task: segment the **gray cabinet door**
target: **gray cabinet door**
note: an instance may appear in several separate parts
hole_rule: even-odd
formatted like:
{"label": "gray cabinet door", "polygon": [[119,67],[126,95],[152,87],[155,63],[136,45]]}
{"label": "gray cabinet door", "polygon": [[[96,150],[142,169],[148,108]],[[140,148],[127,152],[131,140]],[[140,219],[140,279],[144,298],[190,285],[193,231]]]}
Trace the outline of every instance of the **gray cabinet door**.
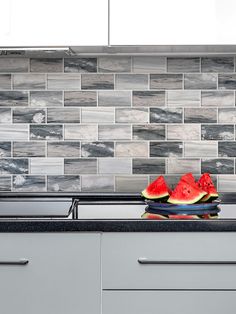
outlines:
{"label": "gray cabinet door", "polygon": [[[89,234],[83,233],[79,234],[65,233],[24,233],[15,234],[2,233],[0,236],[0,312],[6,314],[15,314],[13,313],[25,314],[100,314],[100,309],[100,239],[100,234]],[[5,265],[1,263],[8,262],[16,262],[27,259],[30,263],[23,265]]]}

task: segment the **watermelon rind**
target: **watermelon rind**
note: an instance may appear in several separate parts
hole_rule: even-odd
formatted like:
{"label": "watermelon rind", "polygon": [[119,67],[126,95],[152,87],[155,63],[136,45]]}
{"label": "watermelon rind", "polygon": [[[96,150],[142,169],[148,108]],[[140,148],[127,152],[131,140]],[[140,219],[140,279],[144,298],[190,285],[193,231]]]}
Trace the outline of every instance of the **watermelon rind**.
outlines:
{"label": "watermelon rind", "polygon": [[168,192],[163,194],[159,194],[158,196],[156,195],[152,196],[145,191],[147,190],[143,190],[141,194],[144,198],[153,200],[157,199],[161,199],[169,196],[169,193]]}
{"label": "watermelon rind", "polygon": [[164,177],[163,176],[159,176],[159,177],[148,185],[141,193],[142,196],[147,199],[154,200],[159,200],[166,201],[170,194],[169,192],[170,190],[168,186],[165,181]]}
{"label": "watermelon rind", "polygon": [[187,201],[186,200],[184,201],[179,199],[173,198],[175,199],[171,198],[170,198],[166,201],[172,204],[192,204],[196,203],[202,199],[206,194],[206,192],[203,192],[199,194],[200,195],[195,198]]}

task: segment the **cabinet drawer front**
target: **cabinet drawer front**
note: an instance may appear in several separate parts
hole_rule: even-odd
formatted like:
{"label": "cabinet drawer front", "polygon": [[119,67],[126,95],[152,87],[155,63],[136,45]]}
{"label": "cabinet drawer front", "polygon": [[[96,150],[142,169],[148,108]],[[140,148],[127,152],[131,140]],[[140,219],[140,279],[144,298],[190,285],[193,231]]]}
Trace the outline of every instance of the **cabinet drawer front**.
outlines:
{"label": "cabinet drawer front", "polygon": [[103,310],[102,314],[158,314],[156,313],[165,314],[221,314],[223,313],[230,314],[234,313],[236,305],[236,291],[105,291],[103,294]]}
{"label": "cabinet drawer front", "polygon": [[103,266],[102,279],[103,289],[236,289],[236,233],[113,233],[102,235],[102,268]]}

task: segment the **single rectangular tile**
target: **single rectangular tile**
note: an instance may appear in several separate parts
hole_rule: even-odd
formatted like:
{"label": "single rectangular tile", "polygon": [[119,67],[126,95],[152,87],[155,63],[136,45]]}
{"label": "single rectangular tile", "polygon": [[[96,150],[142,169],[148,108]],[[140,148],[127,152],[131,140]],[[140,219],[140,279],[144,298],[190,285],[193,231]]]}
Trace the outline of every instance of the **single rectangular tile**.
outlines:
{"label": "single rectangular tile", "polygon": [[36,174],[56,174],[63,174],[64,165],[63,164],[63,159],[61,158],[33,158],[31,159],[30,160],[30,173],[35,175]]}
{"label": "single rectangular tile", "polygon": [[28,140],[29,134],[28,129],[28,125],[0,125],[0,140],[8,140]]}
{"label": "single rectangular tile", "polygon": [[62,91],[31,91],[30,94],[30,106],[35,107],[60,107],[63,105],[62,100]]}
{"label": "single rectangular tile", "polygon": [[219,108],[218,111],[218,122],[221,123],[236,123],[236,108]]}
{"label": "single rectangular tile", "polygon": [[234,91],[202,91],[201,94],[201,98],[202,106],[211,107],[222,107],[235,106],[235,104]]}
{"label": "single rectangular tile", "polygon": [[115,110],[115,114],[116,118],[115,119],[116,123],[145,123],[149,122],[149,116],[148,109],[146,108],[132,108],[128,109],[124,108],[116,108]]}
{"label": "single rectangular tile", "polygon": [[226,72],[234,72],[234,58],[232,57],[205,57],[201,58],[201,71],[204,72],[221,72],[219,73]]}
{"label": "single rectangular tile", "polygon": [[187,157],[217,157],[217,142],[209,141],[196,141],[192,142],[185,142],[184,145],[184,156]]}
{"label": "single rectangular tile", "polygon": [[0,176],[0,189],[1,193],[3,191],[11,191],[11,176]]}
{"label": "single rectangular tile", "polygon": [[76,175],[77,176],[69,175],[65,175],[67,176],[61,175],[51,175],[47,177],[47,191],[50,192],[78,192],[81,190],[80,187],[80,176]]}
{"label": "single rectangular tile", "polygon": [[231,90],[235,90],[236,88],[236,74],[219,74],[218,77],[218,83],[219,89],[223,90],[227,90],[227,89]]}
{"label": "single rectangular tile", "polygon": [[136,140],[164,140],[165,138],[165,126],[163,125],[145,124],[147,125],[134,125],[132,126],[133,132],[133,139]]}
{"label": "single rectangular tile", "polygon": [[45,176],[38,176],[32,175],[34,176],[26,175],[15,175],[17,176],[13,176],[13,192],[46,192],[46,181]]}
{"label": "single rectangular tile", "polygon": [[95,176],[83,175],[82,178],[82,192],[97,192],[95,193],[102,192],[113,192],[114,190],[114,180],[113,176]]}
{"label": "single rectangular tile", "polygon": [[133,174],[152,174],[156,173],[161,174],[165,174],[165,159],[153,159],[135,158],[137,159],[133,159]]}
{"label": "single rectangular tile", "polygon": [[71,74],[68,73],[64,74],[48,74],[47,77],[47,87],[48,89],[57,90],[80,90],[81,80],[80,74]]}
{"label": "single rectangular tile", "polygon": [[131,57],[121,56],[105,56],[103,57],[99,57],[98,60],[98,71],[101,72],[125,72],[131,72]]}
{"label": "single rectangular tile", "polygon": [[24,158],[19,159],[13,158],[1,158],[0,161],[0,175],[9,174],[27,174],[28,172],[28,159],[22,159]]}
{"label": "single rectangular tile", "polygon": [[161,73],[166,72],[166,57],[152,56],[135,56],[131,59],[133,60],[132,66],[133,64],[133,72],[140,73]]}
{"label": "single rectangular tile", "polygon": [[184,159],[170,158],[168,159],[167,160],[167,165],[168,173],[173,174],[183,174],[187,172],[198,173],[200,173],[200,159]]}
{"label": "single rectangular tile", "polygon": [[131,126],[129,125],[98,125],[98,139],[103,140],[120,140],[131,139]]}
{"label": "single rectangular tile", "polygon": [[1,56],[0,61],[0,72],[6,73],[19,72],[28,72],[28,66],[29,62],[28,58],[24,58],[20,57],[20,58],[9,57],[3,58]]}
{"label": "single rectangular tile", "polygon": [[65,72],[82,73],[93,72],[97,72],[97,58],[79,58],[75,57],[77,58],[64,58],[64,70]]}
{"label": "single rectangular tile", "polygon": [[213,73],[205,73],[201,74],[185,74],[184,79],[184,88],[186,89],[190,89],[194,90],[199,89],[216,89],[217,87],[217,74]]}
{"label": "single rectangular tile", "polygon": [[185,108],[184,113],[184,122],[187,123],[216,123],[217,121],[217,109],[215,108]]}
{"label": "single rectangular tile", "polygon": [[114,155],[114,142],[82,142],[81,145],[81,156],[84,157],[113,157]]}
{"label": "single rectangular tile", "polygon": [[234,125],[202,125],[201,128],[201,136],[202,140],[234,140]]}
{"label": "single rectangular tile", "polygon": [[218,178],[218,191],[221,192],[235,192],[236,188],[236,176],[234,175],[219,175]]}
{"label": "single rectangular tile", "polygon": [[183,75],[181,74],[151,74],[150,77],[150,88],[153,89],[158,89],[162,90],[171,89],[177,90],[175,89],[182,89],[183,81]]}
{"label": "single rectangular tile", "polygon": [[149,151],[148,142],[133,142],[129,141],[131,142],[117,142],[115,146],[115,156],[118,157],[148,157]]}
{"label": "single rectangular tile", "polygon": [[131,90],[148,89],[148,75],[146,74],[116,74],[115,78],[116,82],[115,87],[117,89]]}
{"label": "single rectangular tile", "polygon": [[120,192],[121,193],[125,192],[126,193],[130,192],[139,193],[148,185],[148,177],[146,176],[116,176],[115,179],[116,192]]}
{"label": "single rectangular tile", "polygon": [[39,90],[44,90],[46,87],[46,81],[45,74],[14,74],[13,77],[13,88],[15,89],[22,90],[26,89]]}
{"label": "single rectangular tile", "polygon": [[80,142],[74,142],[63,141],[59,142],[48,142],[47,145],[47,156],[50,157],[80,157]]}
{"label": "single rectangular tile", "polygon": [[131,159],[127,159],[121,158],[123,159],[111,158],[103,158],[105,159],[99,158],[98,161],[98,173],[101,174],[131,174],[132,170],[132,166]]}
{"label": "single rectangular tile", "polygon": [[79,123],[80,121],[80,108],[48,108],[47,111],[47,123]]}
{"label": "single rectangular tile", "polygon": [[222,142],[218,142],[218,153],[219,157],[236,157],[236,142],[234,141],[230,142],[226,141]]}
{"label": "single rectangular tile", "polygon": [[201,172],[204,173],[206,172],[214,174],[234,174],[234,159],[218,158],[214,158],[216,159],[202,159],[201,164]]}
{"label": "single rectangular tile", "polygon": [[33,140],[62,140],[63,136],[63,129],[62,125],[30,125],[30,139]]}
{"label": "single rectangular tile", "polygon": [[66,125],[64,126],[65,130],[65,140],[96,140],[98,137],[97,126],[95,125],[83,125],[76,124],[72,125]]}
{"label": "single rectangular tile", "polygon": [[11,109],[9,108],[0,108],[0,123],[3,124],[7,123],[8,124],[12,122],[11,111]]}
{"label": "single rectangular tile", "polygon": [[97,159],[95,158],[89,158],[91,159],[85,158],[70,159],[72,158],[68,159],[65,159],[64,164],[65,174],[96,174],[97,172]]}
{"label": "single rectangular tile", "polygon": [[96,108],[91,107],[93,108],[86,107],[88,108],[82,108],[81,117],[82,123],[113,123],[115,118],[114,108],[111,108],[104,107]]}
{"label": "single rectangular tile", "polygon": [[43,142],[14,142],[13,145],[13,157],[46,157],[46,150],[45,143]]}
{"label": "single rectangular tile", "polygon": [[11,75],[9,74],[0,74],[0,90],[7,90],[11,89]]}
{"label": "single rectangular tile", "polygon": [[52,72],[56,73],[57,72],[62,72],[63,68],[62,63],[63,65],[63,61],[62,58],[33,58],[31,59],[30,60],[30,71],[33,72],[39,72],[43,73]]}
{"label": "single rectangular tile", "polygon": [[194,124],[181,124],[177,125],[168,125],[167,128],[167,139],[170,140],[200,140],[200,125]]}
{"label": "single rectangular tile", "polygon": [[131,92],[129,91],[99,91],[98,94],[98,105],[100,106],[109,107],[113,107],[122,106],[120,107],[126,106],[130,107],[131,105]]}
{"label": "single rectangular tile", "polygon": [[9,106],[15,107],[20,106],[28,106],[28,92],[16,91],[0,91],[0,106],[8,107]]}
{"label": "single rectangular tile", "polygon": [[97,106],[97,92],[95,91],[65,91],[64,94],[64,106],[69,106],[88,107],[92,107]]}
{"label": "single rectangular tile", "polygon": [[112,74],[82,74],[81,87],[81,89],[87,90],[88,89],[96,90],[106,89],[111,90],[109,89],[114,89],[114,75]]}
{"label": "single rectangular tile", "polygon": [[188,73],[188,72],[192,73],[196,72],[200,72],[200,58],[196,57],[168,57],[167,60],[167,70],[168,72],[177,73]]}
{"label": "single rectangular tile", "polygon": [[183,110],[180,108],[150,108],[150,123],[182,123],[183,119]]}
{"label": "single rectangular tile", "polygon": [[160,142],[156,141],[150,143],[150,157],[182,157],[183,153],[183,143],[181,142]]}
{"label": "single rectangular tile", "polygon": [[161,107],[165,106],[165,91],[153,91],[147,90],[149,91],[133,91],[133,98],[132,96],[133,106],[136,107]]}
{"label": "single rectangular tile", "polygon": [[9,157],[11,157],[11,142],[5,141],[7,142],[0,142],[0,158]]}
{"label": "single rectangular tile", "polygon": [[46,111],[45,109],[36,109],[20,108],[17,108],[13,109],[13,123],[37,123],[35,124],[45,123]]}
{"label": "single rectangular tile", "polygon": [[201,98],[201,93],[200,91],[190,90],[178,90],[174,91],[167,91],[167,105],[170,107],[198,107],[200,106]]}

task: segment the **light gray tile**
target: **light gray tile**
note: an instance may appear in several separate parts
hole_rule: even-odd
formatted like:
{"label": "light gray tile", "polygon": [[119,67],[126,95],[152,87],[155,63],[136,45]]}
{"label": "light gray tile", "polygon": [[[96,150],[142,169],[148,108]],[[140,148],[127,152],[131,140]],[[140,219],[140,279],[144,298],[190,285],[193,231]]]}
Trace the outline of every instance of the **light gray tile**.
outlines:
{"label": "light gray tile", "polygon": [[30,141],[32,142],[14,142],[13,145],[13,157],[45,157],[46,155],[46,151],[45,147],[46,147],[44,142],[36,142]]}
{"label": "light gray tile", "polygon": [[217,142],[211,141],[195,141],[193,142],[185,142],[184,145],[184,156],[187,157],[216,157],[217,155]]}
{"label": "light gray tile", "polygon": [[122,106],[120,107],[126,106],[130,107],[131,105],[131,92],[129,91],[99,91],[98,94],[98,105],[101,106],[109,107],[113,107]]}
{"label": "light gray tile", "polygon": [[0,158],[9,157],[11,157],[11,142],[6,141],[4,142],[0,142]]}
{"label": "light gray tile", "polygon": [[216,123],[217,121],[217,109],[215,108],[185,108],[184,113],[184,122],[187,123]]}
{"label": "light gray tile", "polygon": [[11,191],[11,176],[0,176],[0,191]]}
{"label": "light gray tile", "polygon": [[29,60],[26,58],[15,58],[10,57],[2,58],[1,56],[0,61],[0,72],[6,73],[19,72],[28,72],[28,68]]}
{"label": "light gray tile", "polygon": [[22,159],[24,158],[19,159],[13,158],[1,158],[0,161],[0,175],[9,174],[27,174],[28,172],[28,159]]}
{"label": "light gray tile", "polygon": [[85,192],[97,192],[95,193],[102,192],[113,192],[114,190],[114,180],[113,176],[101,176],[83,175],[82,178],[82,191]]}
{"label": "light gray tile", "polygon": [[68,73],[64,74],[48,74],[47,77],[47,87],[48,89],[57,90],[80,90],[81,80],[80,74],[71,74]]}
{"label": "light gray tile", "polygon": [[115,87],[117,89],[131,90],[148,89],[148,75],[146,74],[117,74],[115,77],[116,82]]}
{"label": "light gray tile", "polygon": [[116,176],[115,179],[116,192],[120,192],[121,193],[125,192],[126,193],[130,192],[139,193],[148,185],[148,177],[146,176]]}
{"label": "light gray tile", "polygon": [[20,175],[15,175],[17,176],[13,176],[13,191],[16,192],[46,192],[46,181],[45,176],[40,176]]}
{"label": "light gray tile", "polygon": [[235,106],[234,91],[202,91],[201,94],[201,98],[202,106],[211,107],[222,107]]}
{"label": "light gray tile", "polygon": [[13,123],[37,123],[35,124],[45,123],[46,111],[45,109],[36,109],[20,108],[17,108],[13,109]]}
{"label": "light gray tile", "polygon": [[51,175],[47,177],[47,191],[50,192],[79,192],[80,190],[80,176],[66,175],[67,176],[59,175]]}
{"label": "light gray tile", "polygon": [[133,125],[133,139],[136,140],[164,140],[165,138],[165,126],[163,125],[145,124],[147,125]]}
{"label": "light gray tile", "polygon": [[76,142],[63,141],[59,142],[48,142],[47,145],[47,156],[50,157],[80,157],[80,142]]}
{"label": "light gray tile", "polygon": [[183,75],[181,74],[151,74],[150,77],[150,88],[153,89],[158,89],[162,90],[171,89],[175,90],[178,89],[182,89],[183,77]]}
{"label": "light gray tile", "polygon": [[80,108],[51,108],[47,109],[47,123],[79,123],[80,121]]}
{"label": "light gray tile", "polygon": [[131,139],[131,126],[129,125],[98,125],[98,138],[101,140],[120,140]]}
{"label": "light gray tile", "polygon": [[84,157],[113,157],[114,155],[114,142],[82,142],[81,145],[81,156]]}
{"label": "light gray tile", "polygon": [[235,192],[236,188],[236,175],[219,175],[218,178],[218,191],[221,192]]}
{"label": "light gray tile", "polygon": [[236,108],[219,108],[218,115],[219,115],[218,120],[219,118],[219,123],[236,123]]}
{"label": "light gray tile", "polygon": [[30,139],[33,140],[62,140],[63,136],[63,129],[62,125],[30,125]]}
{"label": "light gray tile", "polygon": [[218,158],[214,158],[216,159],[202,159],[201,164],[201,172],[204,173],[206,172],[214,174],[234,174],[234,159]]}
{"label": "light gray tile", "polygon": [[0,125],[0,140],[28,140],[29,133],[28,130],[28,125]]}
{"label": "light gray tile", "polygon": [[64,106],[69,106],[88,107],[92,107],[97,106],[97,92],[95,91],[65,91],[64,96]]}
{"label": "light gray tile", "polygon": [[9,106],[15,107],[20,106],[28,106],[28,92],[16,91],[0,91],[0,106],[8,107]]}
{"label": "light gray tile", "polygon": [[231,90],[235,90],[236,88],[236,74],[219,74],[218,77],[218,83],[219,89],[223,90],[227,90],[227,89]]}
{"label": "light gray tile", "polygon": [[153,159],[155,158],[150,159],[140,158],[135,158],[137,159],[133,159],[133,174],[152,174],[157,173],[164,174],[165,172],[165,159]]}
{"label": "light gray tile", "polygon": [[97,72],[97,58],[65,58],[64,61],[64,71],[67,72],[72,72],[77,73],[75,72],[82,73],[93,72]]}
{"label": "light gray tile", "polygon": [[63,159],[61,158],[33,158],[31,159],[30,160],[30,173],[34,175],[50,174],[54,175],[59,174],[63,174],[63,168],[64,170],[63,163]]}
{"label": "light gray tile", "polygon": [[112,158],[103,158],[105,159],[99,158],[98,161],[98,173],[101,174],[131,174],[132,170],[132,166],[131,159],[127,159],[123,158],[122,159]]}
{"label": "light gray tile", "polygon": [[190,89],[194,90],[199,89],[216,89],[217,87],[217,74],[204,73],[202,74],[185,74],[184,79],[184,88],[186,89]]}
{"label": "light gray tile", "polygon": [[201,71],[204,72],[234,72],[234,58],[232,57],[204,57],[202,58],[201,59]]}
{"label": "light gray tile", "polygon": [[131,72],[131,57],[121,56],[105,56],[103,57],[99,57],[98,60],[98,71],[101,72],[125,72]]}
{"label": "light gray tile", "polygon": [[188,73],[188,72],[192,73],[196,72],[200,72],[200,58],[196,57],[179,57],[181,58],[173,57],[169,57],[171,58],[167,58],[167,70],[168,72],[177,73]]}
{"label": "light gray tile", "polygon": [[10,124],[8,123],[11,123],[12,120],[11,115],[11,109],[9,108],[0,108],[0,123],[4,124],[6,123]]}
{"label": "light gray tile", "polygon": [[0,90],[7,90],[11,89],[11,75],[9,74],[0,74]]}
{"label": "light gray tile", "polygon": [[200,134],[201,130],[200,129],[200,125],[194,124],[180,124],[178,125],[168,125],[167,128],[167,139],[170,140],[200,140]]}
{"label": "light gray tile", "polygon": [[129,108],[131,109],[125,108],[116,108],[116,123],[145,123],[149,122],[149,116],[148,109],[146,108]]}
{"label": "light gray tile", "polygon": [[201,136],[202,140],[234,140],[234,125],[202,125],[201,128]]}
{"label": "light gray tile", "polygon": [[88,108],[82,108],[81,117],[83,119],[81,119],[83,123],[113,123],[115,118],[114,109],[112,108],[103,107],[95,108],[91,107],[93,108],[86,107]]}
{"label": "light gray tile", "polygon": [[87,90],[88,89],[94,90],[98,89],[99,90],[114,89],[114,75],[112,74],[82,74],[81,89]]}
{"label": "light gray tile", "polygon": [[183,153],[183,143],[181,142],[169,142],[165,141],[167,142],[151,142],[150,145],[150,157],[182,157]]}
{"label": "light gray tile", "polygon": [[230,141],[226,141],[224,142],[218,142],[218,151],[219,157],[236,157],[236,143],[235,141],[229,142]]}
{"label": "light gray tile", "polygon": [[13,88],[15,89],[22,90],[26,89],[39,90],[44,90],[46,87],[46,79],[44,74],[14,74],[13,77]]}
{"label": "light gray tile", "polygon": [[165,57],[153,56],[136,56],[134,57],[133,58],[133,72],[140,73],[161,73],[166,72],[166,59]]}
{"label": "light gray tile", "polygon": [[71,159],[65,159],[64,166],[65,170],[65,174],[96,174],[97,172],[97,159],[93,158],[87,159],[85,158],[73,159],[69,158]]}
{"label": "light gray tile", "polygon": [[149,151],[148,142],[142,141],[144,142],[133,142],[129,141],[131,142],[117,142],[115,146],[115,156],[118,157],[148,157]]}
{"label": "light gray tile", "polygon": [[182,123],[183,117],[183,110],[180,108],[150,108],[150,123]]}
{"label": "light gray tile", "polygon": [[52,72],[56,73],[57,72],[62,72],[63,68],[62,63],[63,65],[62,58],[32,58],[30,61],[30,71],[33,72],[39,72],[43,73]]}
{"label": "light gray tile", "polygon": [[200,173],[200,159],[182,159],[174,158],[171,158],[167,159],[167,165],[168,173],[171,174],[182,174],[188,172],[196,173]]}
{"label": "light gray tile", "polygon": [[30,106],[35,107],[60,107],[63,105],[62,100],[62,92],[60,91],[33,91],[31,92],[30,93]]}
{"label": "light gray tile", "polygon": [[76,124],[74,125],[65,125],[65,139],[68,140],[96,140],[98,137],[97,126],[95,125],[82,125]]}
{"label": "light gray tile", "polygon": [[161,107],[165,106],[165,91],[153,91],[147,90],[149,91],[133,91],[133,106],[136,107]]}
{"label": "light gray tile", "polygon": [[186,90],[180,91],[182,90],[178,90],[176,91],[167,91],[167,105],[170,107],[198,107],[200,106],[201,98],[201,93],[200,91],[190,90]]}

